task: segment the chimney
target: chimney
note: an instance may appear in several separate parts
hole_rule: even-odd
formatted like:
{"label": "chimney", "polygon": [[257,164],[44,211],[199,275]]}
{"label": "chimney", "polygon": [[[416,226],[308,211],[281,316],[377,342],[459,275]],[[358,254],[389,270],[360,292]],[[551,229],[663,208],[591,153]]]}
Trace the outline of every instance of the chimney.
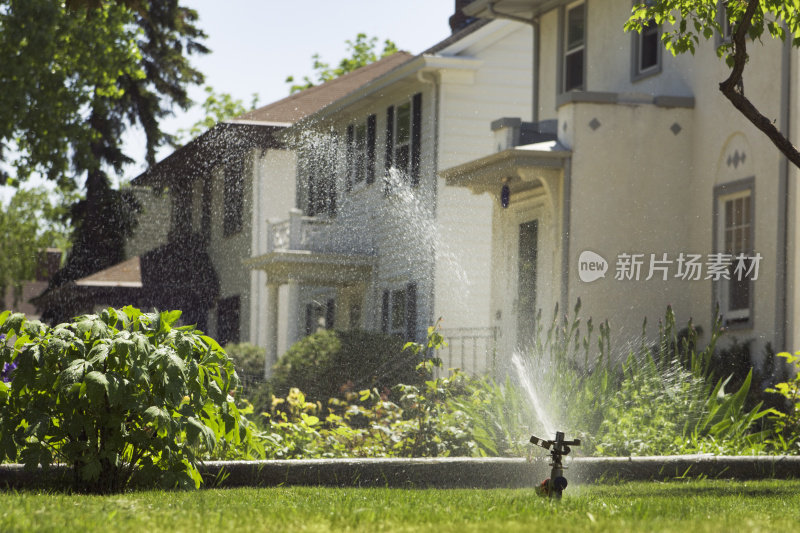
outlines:
{"label": "chimney", "polygon": [[463,8],[473,1],[471,0],[455,0],[455,7],[454,14],[449,19],[449,23],[452,33],[455,33],[462,29],[477,19],[468,16],[463,13]]}

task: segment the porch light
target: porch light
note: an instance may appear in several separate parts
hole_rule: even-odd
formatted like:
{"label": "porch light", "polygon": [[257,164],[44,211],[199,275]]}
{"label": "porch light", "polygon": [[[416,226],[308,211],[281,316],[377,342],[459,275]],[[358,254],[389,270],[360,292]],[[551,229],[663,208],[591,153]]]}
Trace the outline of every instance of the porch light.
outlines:
{"label": "porch light", "polygon": [[510,188],[507,182],[510,180],[507,178],[503,178],[503,185],[501,189],[500,197],[500,201],[501,205],[504,209],[508,207],[510,202]]}

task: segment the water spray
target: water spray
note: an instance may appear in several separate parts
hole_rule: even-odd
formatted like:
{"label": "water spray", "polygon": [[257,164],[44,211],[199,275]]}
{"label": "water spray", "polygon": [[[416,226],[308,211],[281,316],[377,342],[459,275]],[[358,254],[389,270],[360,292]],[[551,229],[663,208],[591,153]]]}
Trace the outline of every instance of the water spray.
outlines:
{"label": "water spray", "polygon": [[549,465],[552,467],[550,477],[544,480],[536,490],[540,495],[558,499],[562,498],[562,493],[568,484],[567,480],[564,476],[564,468],[562,462],[562,457],[569,454],[571,450],[570,446],[579,446],[581,443],[579,439],[568,441],[564,440],[565,436],[564,432],[557,431],[554,440],[544,440],[535,436],[530,437],[530,442],[543,448],[550,451],[552,461]]}

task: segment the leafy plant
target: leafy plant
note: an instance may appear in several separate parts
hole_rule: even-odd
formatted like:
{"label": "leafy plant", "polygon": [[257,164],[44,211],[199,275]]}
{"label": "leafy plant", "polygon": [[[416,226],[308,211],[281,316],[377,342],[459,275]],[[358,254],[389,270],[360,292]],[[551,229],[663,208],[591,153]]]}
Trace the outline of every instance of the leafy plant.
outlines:
{"label": "leafy plant", "polygon": [[250,456],[259,453],[260,445],[254,440],[250,424],[239,411],[230,395],[239,383],[231,360],[216,342],[191,326],[173,327],[181,312],[143,313],[130,306],[123,309],[107,309],[95,315],[85,315],[51,328],[8,311],[0,315],[0,333],[15,338],[13,345],[0,344],[0,364],[17,364],[8,382],[0,383],[0,460],[21,461],[29,468],[46,467],[55,462],[72,466],[76,488],[98,492],[122,491],[134,478],[142,483],[166,486],[199,486],[202,481],[196,466],[203,457]]}
{"label": "leafy plant", "polygon": [[793,354],[785,352],[776,355],[787,360],[787,364],[794,366],[794,376],[785,382],[777,383],[774,387],[768,388],[767,392],[781,395],[785,400],[786,412],[773,409],[770,414],[770,418],[773,424],[773,434],[768,441],[777,450],[784,453],[800,453],[800,351]]}
{"label": "leafy plant", "polygon": [[361,331],[345,331],[323,330],[306,337],[293,345],[278,361],[274,367],[271,382],[275,395],[284,396],[294,387],[301,390],[310,398],[327,403],[329,398],[340,397],[347,390],[390,389],[398,383],[412,384],[421,381],[416,371],[416,366],[420,359],[410,352],[403,352],[403,344],[399,337]]}

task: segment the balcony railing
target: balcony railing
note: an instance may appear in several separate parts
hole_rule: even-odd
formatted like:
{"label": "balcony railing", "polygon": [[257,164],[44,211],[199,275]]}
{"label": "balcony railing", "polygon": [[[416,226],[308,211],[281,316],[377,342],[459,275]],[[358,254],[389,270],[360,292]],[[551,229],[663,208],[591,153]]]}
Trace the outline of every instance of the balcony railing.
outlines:
{"label": "balcony railing", "polygon": [[326,228],[330,225],[330,221],[314,217],[303,216],[302,212],[298,209],[292,209],[288,220],[276,220],[267,222],[267,252],[286,250],[309,250],[324,251],[321,235]]}
{"label": "balcony railing", "polygon": [[442,368],[446,371],[451,368],[457,368],[469,374],[478,375],[494,375],[496,370],[496,360],[497,328],[445,328],[440,332],[448,344],[438,354],[442,361]]}

